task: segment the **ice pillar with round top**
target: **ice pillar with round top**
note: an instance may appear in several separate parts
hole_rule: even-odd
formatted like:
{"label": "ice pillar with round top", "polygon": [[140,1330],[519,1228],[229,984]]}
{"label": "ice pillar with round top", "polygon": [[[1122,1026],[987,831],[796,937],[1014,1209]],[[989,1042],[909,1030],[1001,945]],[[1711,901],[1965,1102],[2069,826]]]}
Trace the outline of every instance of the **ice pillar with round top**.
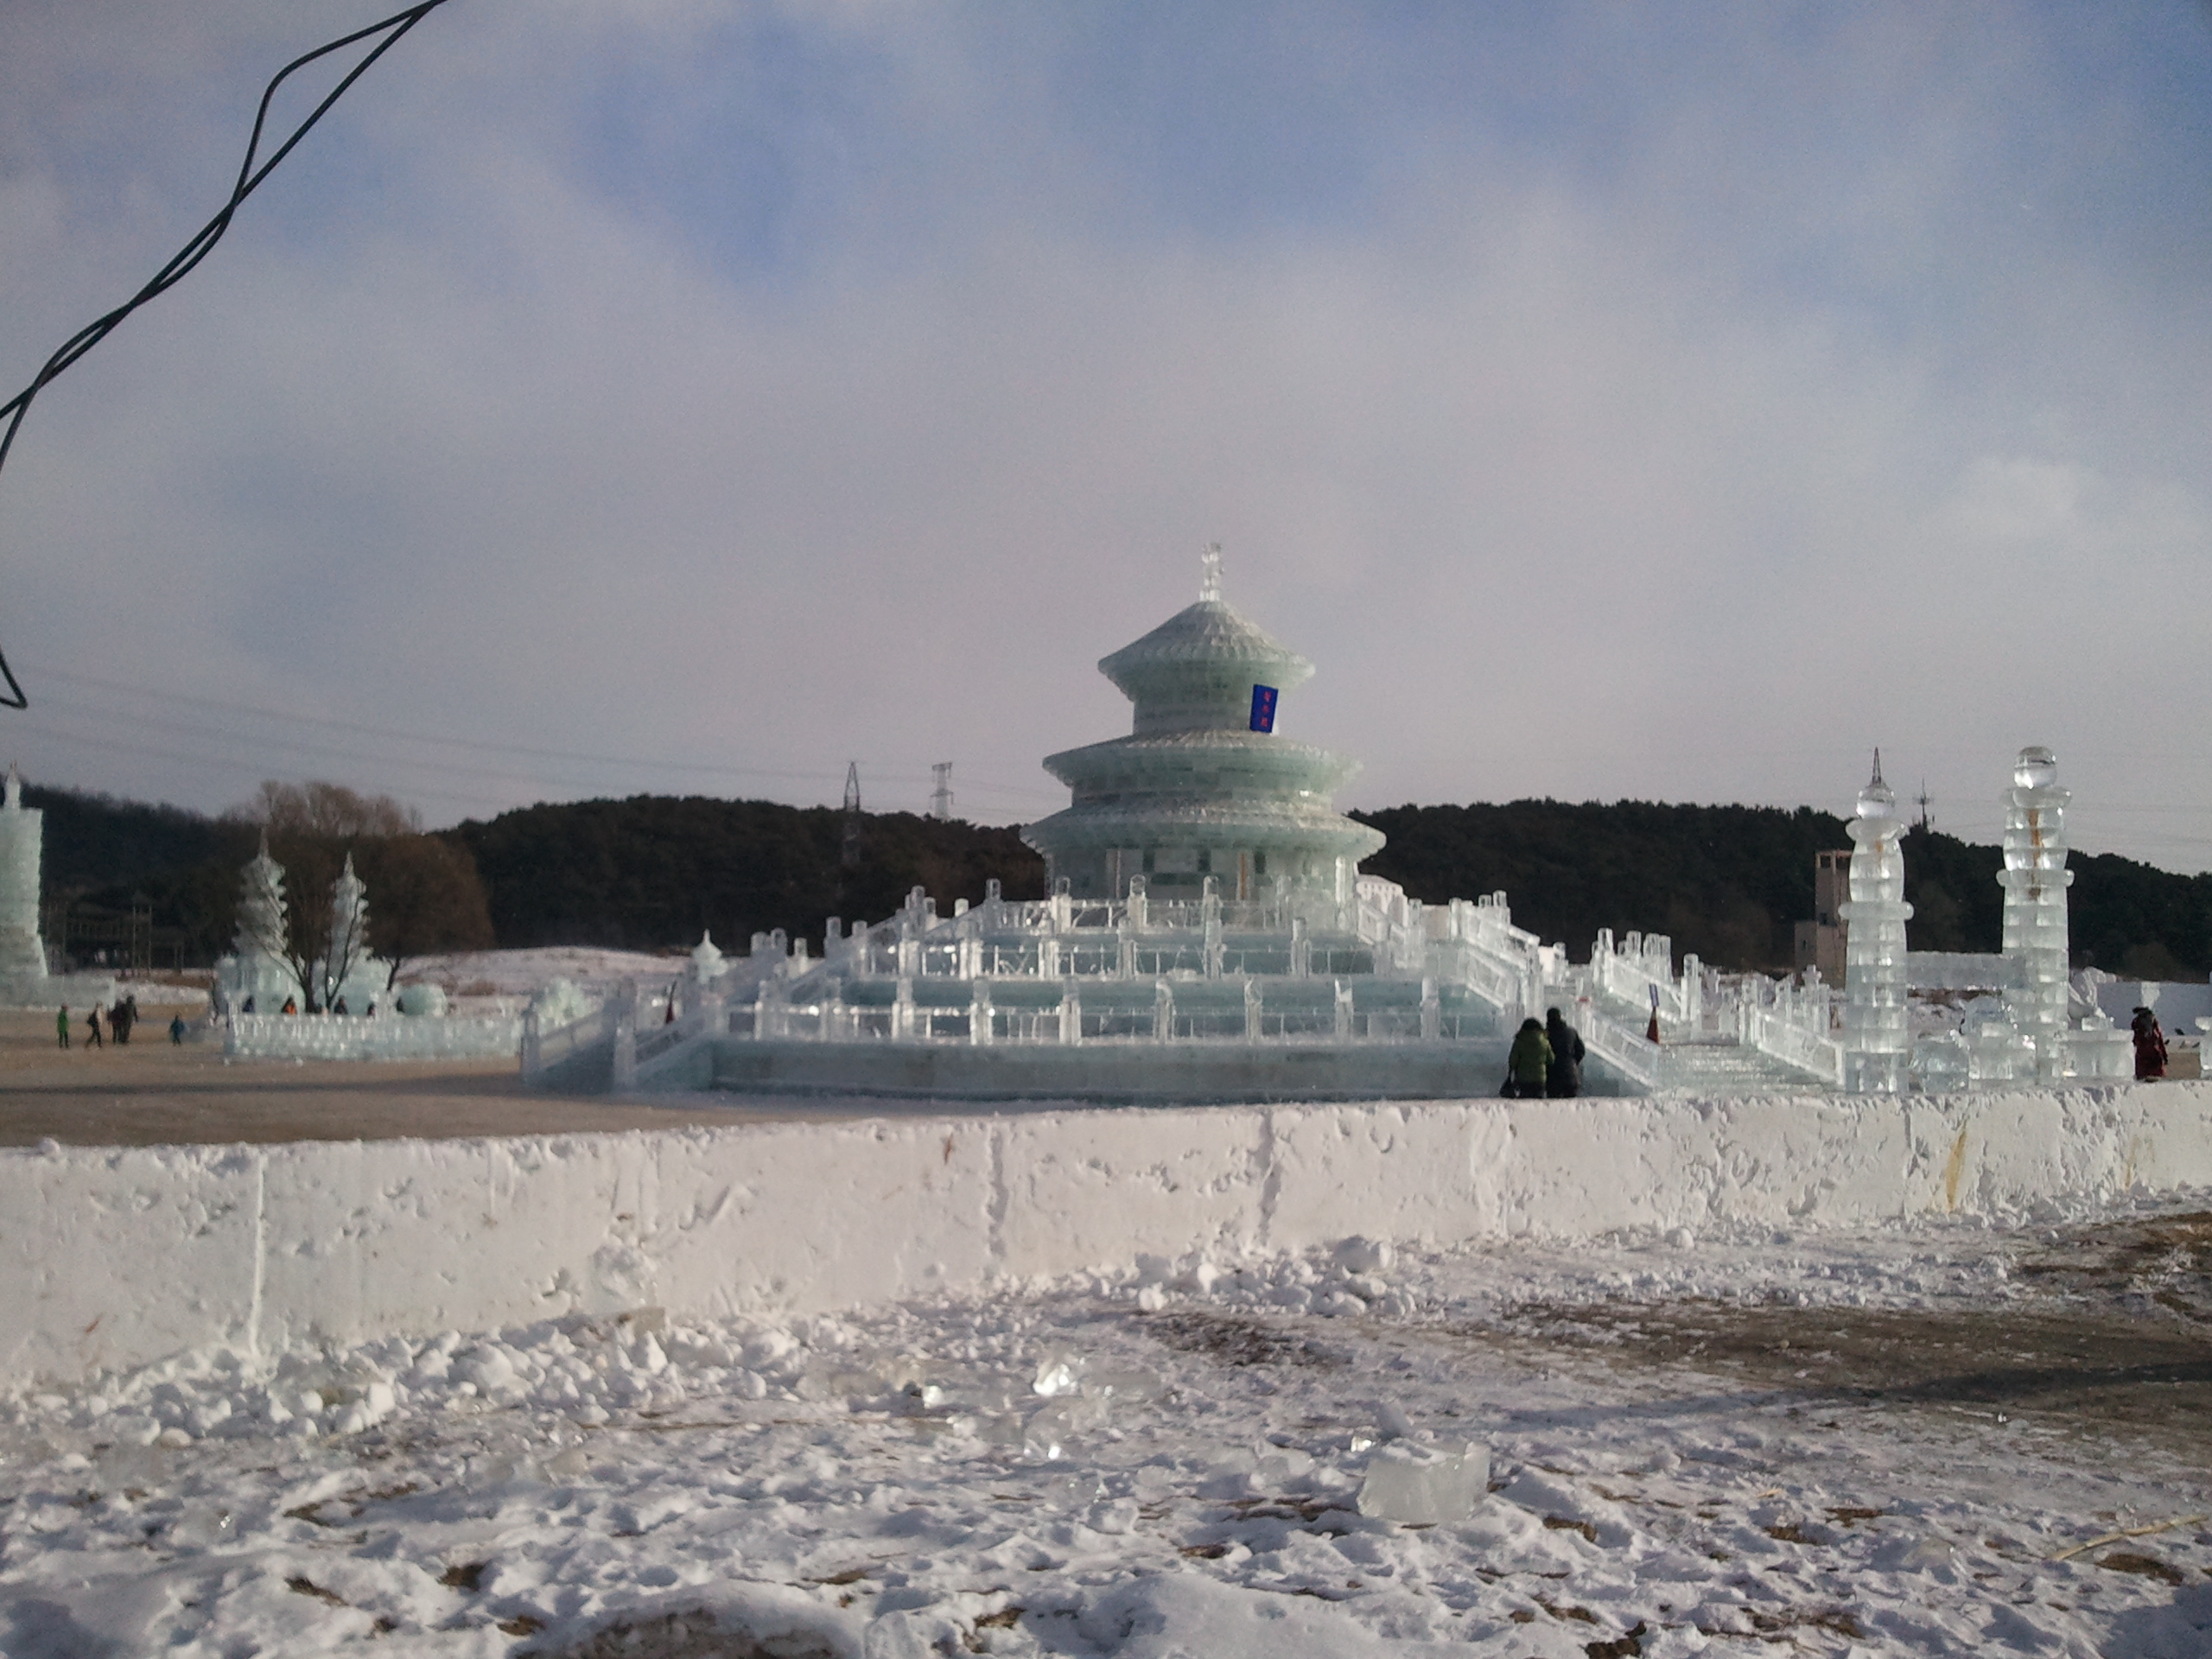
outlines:
{"label": "ice pillar with round top", "polygon": [[42,810],[22,807],[20,774],[11,766],[0,799],[0,975],[43,978],[48,971],[40,930],[41,863],[42,842]]}
{"label": "ice pillar with round top", "polygon": [[1844,1018],[1845,1085],[1852,1092],[1899,1093],[1906,1087],[1910,1057],[1906,923],[1914,911],[1903,899],[1904,868],[1901,842],[1904,827],[1897,817],[1895,793],[1882,781],[1877,750],[1872,779],[1859,797],[1855,818],[1847,828],[1855,845],[1848,873],[1850,899],[1839,909],[1847,925]]}
{"label": "ice pillar with round top", "polygon": [[2004,846],[2002,946],[2005,954],[2021,962],[2021,982],[2005,994],[2009,1013],[2016,1027],[2035,1044],[2037,1077],[2049,1082],[2064,1076],[2068,1011],[2069,950],[2067,889],[2074,876],[2065,867],[2069,851],[2063,819],[2071,792],[2056,786],[2056,759],[2048,747],[2031,746],[2020,750],[2014,772],[2014,785],[2001,797],[2007,811]]}

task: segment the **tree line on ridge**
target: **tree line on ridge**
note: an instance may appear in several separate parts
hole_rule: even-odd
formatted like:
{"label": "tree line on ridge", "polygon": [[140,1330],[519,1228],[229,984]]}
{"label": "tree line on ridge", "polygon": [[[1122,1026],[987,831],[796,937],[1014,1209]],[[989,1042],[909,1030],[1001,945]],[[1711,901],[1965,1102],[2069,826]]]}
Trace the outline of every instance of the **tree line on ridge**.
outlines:
{"label": "tree line on ridge", "polygon": [[[221,818],[67,791],[26,788],[26,804],[47,809],[46,887],[90,904],[119,906],[141,895],[202,965],[230,947],[241,871],[265,828],[303,925],[327,925],[330,886],[349,850],[368,889],[372,945],[385,957],[479,947],[582,944],[647,950],[687,949],[707,930],[729,951],[776,928],[820,946],[826,917],[879,922],[922,886],[947,913],[957,898],[979,903],[993,877],[1009,899],[1044,896],[1044,865],[1012,830],[898,813],[863,815],[858,863],[845,866],[843,811],[762,802],[652,796],[531,806],[429,833],[397,804],[327,785],[266,785],[254,803]],[[1790,966],[1794,924],[1812,916],[1815,855],[1851,846],[1840,818],[1809,809],[1526,800],[1509,803],[1398,807],[1351,814],[1390,837],[1365,868],[1430,902],[1506,891],[1516,923],[1583,956],[1599,928],[1662,933],[1717,968],[1780,972]],[[2070,907],[2075,962],[2137,978],[2202,978],[2212,966],[2212,875],[2182,876],[2116,855],[2075,854]],[[1995,951],[2001,938],[2000,849],[1917,830],[1904,842],[1913,950]]]}

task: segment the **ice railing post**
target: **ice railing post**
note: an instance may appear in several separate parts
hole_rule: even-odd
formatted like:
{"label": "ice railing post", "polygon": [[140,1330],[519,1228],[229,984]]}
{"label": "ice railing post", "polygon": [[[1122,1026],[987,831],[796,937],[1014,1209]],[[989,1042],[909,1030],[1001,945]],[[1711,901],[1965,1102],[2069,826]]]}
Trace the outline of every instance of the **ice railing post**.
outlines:
{"label": "ice railing post", "polygon": [[1204,880],[1201,904],[1205,976],[1209,979],[1219,979],[1222,972],[1223,943],[1222,901],[1219,893],[1217,879],[1209,874]]}
{"label": "ice railing post", "polygon": [[612,1084],[614,1093],[623,1093],[635,1087],[637,1071],[636,1050],[638,990],[635,980],[626,979],[619,982],[611,1000],[613,1024],[612,1045]]}

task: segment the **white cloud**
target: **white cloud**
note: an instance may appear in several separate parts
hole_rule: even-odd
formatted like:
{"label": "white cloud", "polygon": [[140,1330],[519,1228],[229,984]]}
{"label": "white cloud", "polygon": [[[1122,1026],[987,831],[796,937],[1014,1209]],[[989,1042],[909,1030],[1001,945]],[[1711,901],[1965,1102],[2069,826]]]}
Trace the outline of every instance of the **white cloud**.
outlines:
{"label": "white cloud", "polygon": [[[1524,135],[1448,106],[1396,117],[1421,138],[1335,208],[1192,229],[1158,207],[1154,162],[1101,144],[1096,109],[1074,118],[1059,36],[982,43],[961,10],[842,9],[818,39],[809,10],[536,13],[447,7],[377,68],[347,125],[299,156],[208,264],[48,394],[0,487],[1,643],[28,663],[437,735],[638,758],[639,766],[518,760],[474,776],[410,766],[457,753],[359,741],[379,762],[200,760],[212,746],[170,733],[175,764],[60,735],[125,728],[44,704],[16,729],[32,773],[219,805],[266,772],[325,772],[419,794],[435,819],[549,792],[691,787],[833,800],[855,754],[874,804],[920,806],[931,761],[952,757],[963,806],[1016,818],[1052,810],[1042,753],[1118,730],[1126,708],[1089,664],[1188,600],[1200,543],[1227,543],[1231,598],[1320,664],[1287,726],[1364,756],[1363,803],[1562,795],[1847,803],[1871,746],[1928,755],[1936,792],[1990,793],[2019,742],[2056,741],[2083,791],[2133,791],[2126,688],[2154,652],[2168,697],[2211,690],[2183,606],[2144,617],[2133,575],[2184,582],[2212,548],[2189,455],[2205,429],[2206,348],[2077,246],[1976,252],[1942,233],[1992,142],[1915,75],[1957,41],[1918,25],[1886,144],[1748,154],[1770,117],[1656,90],[1634,121],[1667,143],[1597,177],[1529,153]],[[102,195],[79,131],[39,149],[0,188],[0,315],[70,320],[143,275],[179,159],[144,164],[164,194]],[[758,24],[800,36],[779,73],[857,77],[869,98],[762,135],[773,188],[622,175],[730,119],[717,88],[760,86]],[[225,153],[218,99],[130,53],[141,144]],[[588,142],[615,90],[666,86],[682,117],[613,151]],[[1927,293],[2000,295],[2028,320],[2009,341],[1914,309]],[[1342,99],[1398,61],[1338,48]],[[2212,802],[2212,765],[2178,757],[2164,787]],[[1841,245],[1853,269],[1814,280],[1792,258]],[[0,362],[42,355],[22,322],[0,324]],[[720,780],[642,764],[705,761],[760,770]],[[258,7],[220,16],[276,56]],[[102,60],[90,33],[64,41],[72,63]],[[254,56],[227,35],[194,60]],[[1738,210],[1794,188],[1770,220]],[[780,256],[744,241],[773,224]]]}

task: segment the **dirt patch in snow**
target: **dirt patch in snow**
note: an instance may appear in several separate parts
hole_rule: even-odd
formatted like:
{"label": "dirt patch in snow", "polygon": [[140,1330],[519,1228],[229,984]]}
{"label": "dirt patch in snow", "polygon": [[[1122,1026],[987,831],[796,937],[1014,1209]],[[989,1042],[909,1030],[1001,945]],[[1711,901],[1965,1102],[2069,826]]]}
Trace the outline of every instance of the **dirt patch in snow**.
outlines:
{"label": "dirt patch in snow", "polygon": [[1968,1414],[1999,1427],[2055,1433],[2170,1456],[2190,1469],[2212,1470],[2212,1212],[2051,1230],[2012,1262],[2008,1306],[1867,1308],[1689,1299],[1651,1303],[1522,1301],[1507,1307],[1495,1324],[1455,1325],[1458,1333],[1479,1341],[1607,1357],[1623,1365],[1695,1373],[1801,1395],[1807,1408],[1879,1405]]}

